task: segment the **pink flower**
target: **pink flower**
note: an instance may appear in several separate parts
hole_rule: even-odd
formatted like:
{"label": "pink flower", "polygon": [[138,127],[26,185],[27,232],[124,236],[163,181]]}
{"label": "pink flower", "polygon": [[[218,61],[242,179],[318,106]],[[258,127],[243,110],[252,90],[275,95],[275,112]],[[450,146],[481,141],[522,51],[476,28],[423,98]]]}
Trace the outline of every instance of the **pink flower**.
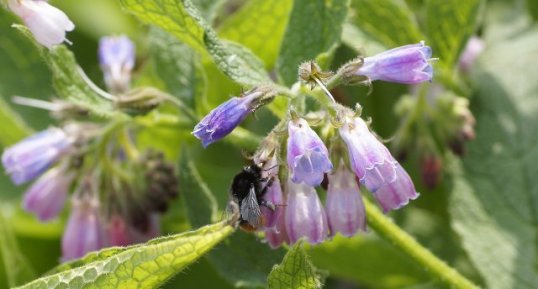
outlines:
{"label": "pink flower", "polygon": [[343,164],[334,173],[328,176],[329,182],[327,194],[326,211],[330,230],[333,237],[338,231],[346,236],[351,237],[359,230],[366,230],[366,217],[365,208],[360,194],[360,190],[354,174],[347,170]]}
{"label": "pink flower", "polygon": [[81,199],[73,199],[71,211],[65,231],[62,238],[62,260],[66,261],[82,257],[89,252],[98,250],[102,248],[106,245],[105,230],[99,215],[99,207],[98,200],[88,197],[82,197]]}
{"label": "pink flower", "polygon": [[285,216],[284,216],[287,235],[291,244],[295,243],[302,238],[306,238],[311,244],[318,244],[324,241],[328,234],[328,226],[325,211],[317,194],[314,187],[303,184],[297,184],[288,179],[287,188],[287,205],[285,209]]}
{"label": "pink flower", "polygon": [[73,175],[67,173],[63,170],[58,168],[51,169],[38,179],[26,192],[24,196],[23,203],[24,209],[37,215],[41,221],[47,221],[58,216],[64,206],[68,191]]}

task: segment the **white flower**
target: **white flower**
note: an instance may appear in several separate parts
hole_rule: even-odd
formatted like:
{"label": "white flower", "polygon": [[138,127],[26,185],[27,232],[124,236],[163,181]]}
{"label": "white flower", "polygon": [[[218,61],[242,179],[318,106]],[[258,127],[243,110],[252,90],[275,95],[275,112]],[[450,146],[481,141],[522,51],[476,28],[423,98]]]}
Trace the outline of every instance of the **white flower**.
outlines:
{"label": "white flower", "polygon": [[11,10],[22,19],[25,24],[31,31],[38,42],[48,48],[66,41],[66,31],[71,31],[76,27],[69,19],[64,12],[55,7],[50,5],[46,0],[9,0],[8,5]]}

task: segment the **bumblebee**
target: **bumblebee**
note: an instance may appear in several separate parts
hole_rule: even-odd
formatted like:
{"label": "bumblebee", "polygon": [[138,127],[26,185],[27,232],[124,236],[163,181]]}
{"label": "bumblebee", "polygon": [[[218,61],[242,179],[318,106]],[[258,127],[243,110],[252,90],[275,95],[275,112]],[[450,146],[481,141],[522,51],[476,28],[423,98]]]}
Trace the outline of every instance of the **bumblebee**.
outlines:
{"label": "bumblebee", "polygon": [[263,206],[271,210],[275,210],[275,205],[270,202],[263,200],[263,198],[268,188],[273,184],[273,177],[265,178],[261,175],[263,170],[259,165],[254,164],[249,166],[244,167],[241,172],[234,177],[230,190],[231,201],[239,210],[239,226],[244,230],[250,232],[255,231],[261,227],[265,223],[260,206]]}

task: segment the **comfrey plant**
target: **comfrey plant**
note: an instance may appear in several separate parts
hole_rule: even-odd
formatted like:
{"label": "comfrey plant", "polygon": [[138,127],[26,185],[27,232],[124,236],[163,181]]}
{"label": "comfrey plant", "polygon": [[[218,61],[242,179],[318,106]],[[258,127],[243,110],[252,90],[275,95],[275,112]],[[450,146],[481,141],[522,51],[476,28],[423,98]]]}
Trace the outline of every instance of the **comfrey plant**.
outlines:
{"label": "comfrey plant", "polygon": [[[286,94],[291,98],[287,116],[272,130],[260,145],[253,159],[264,170],[269,170],[264,175],[268,189],[263,194],[263,200],[260,205],[264,211],[263,215],[265,236],[270,246],[274,248],[286,243],[292,245],[303,238],[315,245],[338,233],[349,237],[366,228],[366,214],[359,187],[363,186],[372,193],[385,213],[400,208],[419,196],[410,177],[379,138],[371,130],[368,123],[361,117],[360,105],[354,110],[338,103],[329,90],[339,84],[369,83],[380,80],[411,84],[432,80],[431,49],[422,43],[396,48],[372,57],[358,58],[344,65],[336,74],[321,71],[315,62],[307,62],[298,69],[302,87]],[[193,133],[202,143],[204,147],[226,136],[259,106],[279,93],[269,87],[252,89],[240,98],[233,98],[214,109],[195,127]],[[304,96],[313,96],[321,106],[315,111],[305,111]],[[328,182],[326,205],[322,203],[317,190],[324,181]],[[306,91],[306,85],[312,88],[319,86],[320,90]],[[321,128],[321,134],[316,133],[312,126]],[[242,208],[240,214],[249,213]]]}

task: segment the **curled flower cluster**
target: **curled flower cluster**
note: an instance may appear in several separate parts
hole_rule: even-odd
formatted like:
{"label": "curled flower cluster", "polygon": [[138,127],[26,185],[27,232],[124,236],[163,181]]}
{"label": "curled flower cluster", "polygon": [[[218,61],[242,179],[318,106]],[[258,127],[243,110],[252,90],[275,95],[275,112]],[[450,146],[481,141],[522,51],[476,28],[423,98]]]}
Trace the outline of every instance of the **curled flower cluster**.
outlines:
{"label": "curled flower cluster", "polygon": [[[254,162],[261,165],[268,189],[263,191],[259,204],[262,211],[265,236],[271,247],[277,247],[284,243],[293,244],[303,238],[313,244],[317,244],[338,233],[349,237],[366,228],[366,212],[360,192],[361,185],[371,192],[384,212],[401,208],[418,196],[411,178],[385,146],[370,130],[367,123],[360,117],[360,113],[335,102],[330,92],[324,85],[329,82],[350,84],[356,82],[368,83],[375,80],[382,80],[403,83],[418,83],[431,80],[433,71],[430,63],[431,49],[422,42],[393,49],[372,57],[360,58],[345,65],[336,74],[320,71],[319,66],[312,62],[305,63],[299,70],[299,78],[312,88],[318,86],[329,99],[329,104],[325,101],[319,102],[327,105],[324,110],[302,115],[290,107],[288,118],[281,121],[264,140],[254,156]],[[202,141],[204,147],[226,136],[258,106],[258,100],[265,95],[256,87],[240,98],[233,98],[214,109],[194,128],[193,134]],[[317,192],[319,186],[328,182],[326,203],[322,203]],[[319,136],[309,123],[312,116],[314,122],[322,128],[323,135]],[[240,214],[249,214],[248,218],[241,216],[241,222],[249,222],[251,212],[241,207]],[[279,159],[286,159],[286,167],[281,163]],[[280,152],[285,150],[285,158]],[[285,145],[287,150],[279,149]]]}
{"label": "curled flower cluster", "polygon": [[[69,215],[62,239],[62,260],[66,261],[81,257],[91,251],[110,246],[122,246],[145,241],[159,234],[159,216],[166,211],[171,200],[178,196],[175,166],[166,161],[162,153],[149,150],[139,154],[130,126],[124,123],[104,125],[88,122],[71,122],[61,128],[49,128],[25,139],[5,150],[2,155],[2,164],[14,183],[19,185],[36,179],[23,196],[23,208],[36,215],[39,220],[44,222],[49,221],[59,216],[68,200],[71,204]],[[107,37],[100,42],[99,53],[106,84],[110,92],[122,94],[129,85],[131,71],[134,65],[134,44],[123,35],[117,38]],[[53,112],[72,110],[60,104],[21,98],[21,102],[43,108],[51,108]],[[16,3],[26,5],[25,0]]]}

